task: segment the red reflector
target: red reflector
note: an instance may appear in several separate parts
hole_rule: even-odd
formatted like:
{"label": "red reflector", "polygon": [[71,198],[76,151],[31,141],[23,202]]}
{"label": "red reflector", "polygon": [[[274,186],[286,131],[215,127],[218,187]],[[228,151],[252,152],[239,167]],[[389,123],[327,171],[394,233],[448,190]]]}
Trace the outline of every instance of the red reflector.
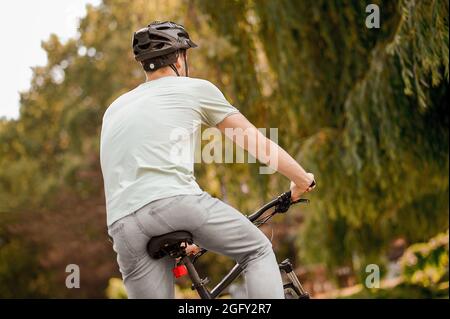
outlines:
{"label": "red reflector", "polygon": [[172,271],[176,279],[177,278],[181,277],[187,274],[187,269],[185,265],[178,265],[180,266],[176,266]]}

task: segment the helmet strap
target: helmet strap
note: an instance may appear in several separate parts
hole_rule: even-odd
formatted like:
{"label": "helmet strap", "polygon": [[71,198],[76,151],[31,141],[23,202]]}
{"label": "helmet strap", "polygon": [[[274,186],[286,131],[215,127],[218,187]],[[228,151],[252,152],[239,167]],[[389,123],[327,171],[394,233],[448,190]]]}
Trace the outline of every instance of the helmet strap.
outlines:
{"label": "helmet strap", "polygon": [[173,69],[177,76],[180,76],[179,73],[174,64],[170,64],[169,66]]}
{"label": "helmet strap", "polygon": [[184,56],[185,72],[186,77],[190,76],[189,75],[189,73],[187,61],[187,53],[185,50],[183,54]]}
{"label": "helmet strap", "polygon": [[[188,68],[187,59],[187,55],[186,51],[178,51],[177,57],[180,53],[183,54],[185,69],[185,76],[188,77],[189,72]],[[173,63],[169,65],[174,71],[177,75],[177,76],[181,76]]]}

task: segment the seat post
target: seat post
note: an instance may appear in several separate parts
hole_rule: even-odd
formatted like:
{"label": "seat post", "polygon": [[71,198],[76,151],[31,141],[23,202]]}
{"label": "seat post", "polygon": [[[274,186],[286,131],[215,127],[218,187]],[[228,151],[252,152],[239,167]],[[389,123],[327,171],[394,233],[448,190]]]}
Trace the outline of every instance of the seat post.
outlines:
{"label": "seat post", "polygon": [[201,279],[192,262],[189,256],[185,255],[182,259],[182,263],[186,266],[187,269],[190,277],[193,284],[193,288],[196,289],[201,299],[212,299],[211,295],[206,286],[205,286],[207,281]]}

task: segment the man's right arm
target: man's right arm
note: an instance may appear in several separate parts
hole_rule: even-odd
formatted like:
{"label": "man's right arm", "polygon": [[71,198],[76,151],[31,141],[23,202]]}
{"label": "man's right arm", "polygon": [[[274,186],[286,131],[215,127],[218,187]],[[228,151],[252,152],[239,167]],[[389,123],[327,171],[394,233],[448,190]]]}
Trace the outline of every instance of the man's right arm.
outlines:
{"label": "man's right arm", "polygon": [[288,153],[275,143],[266,137],[240,113],[232,114],[216,125],[228,138],[247,151],[261,162],[266,165],[284,175],[292,181],[291,187],[292,199],[296,200],[305,192],[311,190],[311,186],[314,181],[314,175],[305,171],[298,162],[293,159]]}

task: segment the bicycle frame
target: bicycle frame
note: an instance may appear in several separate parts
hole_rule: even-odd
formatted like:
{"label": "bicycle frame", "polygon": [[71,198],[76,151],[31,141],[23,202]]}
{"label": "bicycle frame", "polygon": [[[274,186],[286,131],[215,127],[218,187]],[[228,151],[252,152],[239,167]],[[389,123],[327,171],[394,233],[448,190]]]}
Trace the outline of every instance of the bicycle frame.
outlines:
{"label": "bicycle frame", "polygon": [[[181,263],[185,265],[192,282],[192,288],[197,290],[199,296],[203,299],[213,299],[217,297],[242,273],[243,269],[240,264],[236,264],[220,282],[210,291],[206,286],[208,279],[201,279],[194,266],[195,261],[207,251],[203,249],[193,257],[193,261],[189,256],[185,255],[181,258]],[[301,202],[310,202],[306,199],[301,199],[294,202],[291,201],[291,192],[286,192],[276,198],[259,209],[247,218],[255,223],[263,214],[271,208],[276,207],[270,216],[257,225],[258,227],[265,223],[273,216],[278,213],[285,213],[291,205]],[[281,263],[279,264],[279,268],[286,273],[292,284],[294,289],[296,289],[300,299],[306,299],[310,297],[304,290],[300,282],[297,277],[293,272],[293,267],[288,258]]]}

